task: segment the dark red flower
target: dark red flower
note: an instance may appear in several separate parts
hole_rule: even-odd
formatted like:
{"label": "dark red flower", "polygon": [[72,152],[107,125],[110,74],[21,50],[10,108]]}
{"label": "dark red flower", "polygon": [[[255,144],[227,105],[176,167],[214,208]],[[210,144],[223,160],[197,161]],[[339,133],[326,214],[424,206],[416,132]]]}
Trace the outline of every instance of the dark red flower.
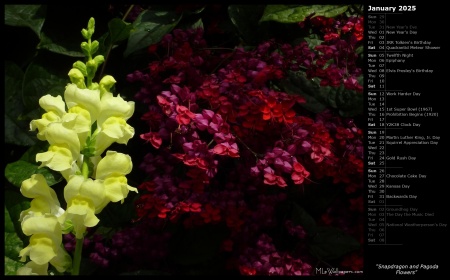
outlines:
{"label": "dark red flower", "polygon": [[302,166],[299,162],[294,162],[293,165],[293,171],[291,175],[291,177],[294,182],[294,184],[302,184],[305,178],[306,178],[311,174],[304,168],[303,164]]}
{"label": "dark red flower", "polygon": [[149,132],[140,135],[140,138],[151,143],[156,149],[159,149],[162,143],[162,139],[158,133],[154,132]]}
{"label": "dark red flower", "polygon": [[190,111],[187,107],[180,105],[176,105],[176,110],[178,114],[176,117],[177,122],[181,125],[188,125],[193,118],[195,117],[195,114]]}

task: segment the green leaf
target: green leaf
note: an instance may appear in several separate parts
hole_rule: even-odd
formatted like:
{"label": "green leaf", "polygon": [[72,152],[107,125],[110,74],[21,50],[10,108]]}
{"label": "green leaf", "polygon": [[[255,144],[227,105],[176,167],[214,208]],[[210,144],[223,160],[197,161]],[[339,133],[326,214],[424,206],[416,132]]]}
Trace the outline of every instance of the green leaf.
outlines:
{"label": "green leaf", "polygon": [[361,58],[359,59],[364,59],[364,46],[359,46],[355,51],[356,54],[359,54],[357,55]]}
{"label": "green leaf", "polygon": [[133,24],[133,29],[131,30],[124,56],[126,57],[134,52],[159,42],[167,33],[171,32],[181,19],[181,16],[172,11],[154,10],[148,10],[141,13]]}
{"label": "green leaf", "polygon": [[319,39],[319,36],[316,34],[312,34],[308,37],[304,37],[304,40],[308,43],[308,47],[313,50],[315,49],[315,47],[322,44],[323,40]]}
{"label": "green leaf", "polygon": [[27,238],[22,232],[20,223],[19,221],[20,213],[30,207],[29,199],[16,192],[9,191],[5,191],[4,196],[5,194],[5,214],[4,229],[5,233],[4,237],[5,243],[5,275],[15,275],[18,268],[22,267],[25,263],[19,261],[19,253],[25,245],[23,239]]}
{"label": "green leaf", "polygon": [[71,68],[68,68],[66,73],[63,72],[55,67],[54,63],[50,65],[49,60],[37,58],[29,65],[25,73],[23,84],[23,101],[25,106],[25,110],[30,111],[39,106],[39,98],[45,95],[49,94],[53,96],[62,95],[64,94],[65,87],[69,81],[67,74]]}
{"label": "green leaf", "polygon": [[205,4],[204,6],[200,7],[194,7],[194,9],[192,10],[184,10],[183,13],[185,16],[190,16],[199,14],[205,10],[206,6]]}
{"label": "green leaf", "polygon": [[[14,228],[14,232],[18,233],[24,237],[21,227],[21,223],[19,222],[20,214],[23,210],[30,208],[30,199],[23,196],[18,190],[12,191],[7,189],[4,193],[4,197],[5,207],[8,209],[11,222]],[[8,229],[12,230],[11,228]],[[6,222],[5,225],[6,227]]]}
{"label": "green leaf", "polygon": [[16,233],[16,230],[12,221],[8,210],[5,205],[5,214],[4,212],[5,220],[5,256],[9,256],[15,259],[17,259],[18,253],[23,247],[23,243]]}
{"label": "green leaf", "polygon": [[[362,114],[364,105],[363,102],[363,94],[355,91],[347,89],[342,85],[338,87],[325,86],[327,87],[321,87],[319,94],[317,97],[319,100],[326,103],[333,108],[337,108],[339,110],[339,114],[344,117],[353,117]],[[358,83],[362,83],[362,75],[358,79]]]}
{"label": "green leaf", "polygon": [[59,54],[66,55],[72,57],[85,57],[85,56],[80,50],[80,46],[78,45],[70,45],[64,42],[61,42],[55,39],[52,40],[49,36],[44,33],[41,33],[41,40],[37,47],[37,49],[43,49]]}
{"label": "green leaf", "polygon": [[[283,80],[280,85],[288,94],[300,95],[306,99],[306,103],[301,104],[304,108],[314,113],[319,113],[328,107],[338,109],[341,116],[346,117],[353,117],[362,114],[364,106],[363,101],[363,94],[354,90],[346,89],[343,84],[338,87],[325,86],[321,87],[318,78],[307,79],[305,73],[301,71],[296,72],[290,72],[287,79]],[[362,74],[357,80],[361,84],[363,80]]]}
{"label": "green leaf", "polygon": [[221,243],[228,234],[227,229],[222,227],[210,225],[204,225],[206,226],[197,227],[177,232],[171,244],[171,256],[173,261],[182,265],[192,265],[204,263],[212,259],[219,251]]}
{"label": "green leaf", "polygon": [[314,219],[305,211],[303,207],[294,202],[290,203],[291,210],[290,214],[288,217],[293,223],[293,224],[302,226],[309,235],[312,235],[316,233],[316,223]]}
{"label": "green leaf", "polygon": [[31,146],[25,153],[24,152],[20,158],[20,160],[28,162],[34,164],[36,164],[36,154],[39,153],[45,152],[48,150],[49,144],[47,141],[37,141],[35,145]]}
{"label": "green leaf", "polygon": [[117,202],[115,203],[111,202],[97,215],[100,220],[100,225],[104,227],[116,228],[120,228],[122,225],[127,223],[135,217],[135,212],[134,201],[137,197],[137,194],[133,192],[130,192],[127,197],[124,201],[124,203]]}
{"label": "green leaf", "polygon": [[[5,274],[3,275],[16,275],[16,271],[21,267],[25,265],[25,263],[18,261],[15,260],[5,256],[5,261],[4,266]],[[9,234],[5,233],[5,242],[6,244],[7,235]]]}
{"label": "green leaf", "polygon": [[123,21],[123,20],[117,18],[113,18],[108,24],[110,36],[110,44],[113,45],[118,43],[124,40],[128,39],[129,36],[132,29],[132,25],[129,23]]}
{"label": "green leaf", "polygon": [[12,62],[6,60],[5,65],[5,143],[8,143],[25,146],[32,146],[36,141],[36,137],[29,130],[29,122],[22,119],[21,116],[22,116],[24,107],[22,102],[21,93],[21,88],[24,74],[18,66]]}
{"label": "green leaf", "polygon": [[263,13],[265,6],[263,5],[230,5],[228,8],[228,14],[231,21],[239,32],[239,33],[243,40],[251,44],[255,44],[260,36],[262,31],[258,21]]}
{"label": "green leaf", "polygon": [[316,235],[312,239],[309,245],[310,250],[311,254],[321,260],[331,260],[336,259],[348,253],[359,249],[361,245],[356,239],[351,236],[346,234],[340,230],[335,228],[329,227],[318,227]]}
{"label": "green leaf", "polygon": [[304,189],[304,194],[300,197],[298,202],[314,217],[319,217],[328,209],[330,205],[337,197],[343,190],[338,186],[334,184],[320,184],[316,185],[306,185]]}
{"label": "green leaf", "polygon": [[46,5],[5,5],[5,25],[28,27],[32,29],[37,35],[40,39],[41,31],[42,27],[44,23],[46,14]]}
{"label": "green leaf", "polygon": [[262,17],[259,22],[270,21],[275,21],[283,23],[296,23],[300,22],[304,20],[309,16],[313,14],[314,16],[334,17],[341,14],[346,12],[349,6],[347,5],[303,5],[299,6],[285,5],[267,5],[265,9]]}
{"label": "green leaf", "polygon": [[290,72],[287,78],[281,81],[280,85],[286,93],[294,95],[299,95],[306,99],[306,103],[301,104],[304,108],[314,113],[319,113],[326,109],[327,107],[325,103],[321,102],[317,99],[317,95],[319,95],[320,87],[319,83],[314,79],[307,79],[305,72],[297,71],[299,72]]}
{"label": "green leaf", "polygon": [[39,168],[39,166],[22,160],[17,161],[12,163],[7,164],[5,170],[5,176],[8,181],[16,187],[20,187],[23,181],[29,178],[34,174],[42,174],[45,178],[49,186],[51,186],[61,181],[62,181],[62,177],[59,176],[49,169],[47,167]]}
{"label": "green leaf", "polygon": [[191,29],[198,29],[196,28],[204,29],[203,21],[200,19],[198,20],[194,23],[191,25]]}

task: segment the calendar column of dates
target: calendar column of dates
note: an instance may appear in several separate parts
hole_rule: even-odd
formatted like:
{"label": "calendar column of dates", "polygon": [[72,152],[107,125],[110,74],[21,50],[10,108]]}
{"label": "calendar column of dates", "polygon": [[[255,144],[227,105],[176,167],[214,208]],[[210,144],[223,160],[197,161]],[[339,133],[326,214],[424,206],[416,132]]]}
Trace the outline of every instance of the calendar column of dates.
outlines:
{"label": "calendar column of dates", "polygon": [[366,200],[367,237],[366,241],[368,245],[387,245],[401,247],[405,245],[416,246],[419,239],[427,235],[431,236],[442,233],[447,226],[443,212],[439,212],[436,201],[442,198],[435,196],[440,192],[439,177],[446,173],[436,159],[445,155],[438,150],[441,145],[441,129],[446,126],[440,118],[440,106],[444,106],[444,102],[434,102],[441,99],[443,80],[439,75],[440,66],[443,60],[439,38],[428,32],[429,28],[422,26],[415,6],[400,6],[396,7],[370,7],[374,10],[368,13],[366,29],[367,50],[366,65],[366,119],[367,123],[366,160],[366,177],[367,181]]}
{"label": "calendar column of dates", "polygon": [[367,196],[366,200],[367,204],[367,242],[370,244],[385,244],[386,240],[385,235],[386,230],[385,223],[385,209],[386,205],[385,194],[385,167],[386,169],[385,154],[386,150],[385,143],[385,134],[386,130],[385,117],[385,51],[385,37],[384,33],[385,21],[385,14],[368,15],[367,58],[368,62],[367,89],[368,87],[367,99],[367,154]]}

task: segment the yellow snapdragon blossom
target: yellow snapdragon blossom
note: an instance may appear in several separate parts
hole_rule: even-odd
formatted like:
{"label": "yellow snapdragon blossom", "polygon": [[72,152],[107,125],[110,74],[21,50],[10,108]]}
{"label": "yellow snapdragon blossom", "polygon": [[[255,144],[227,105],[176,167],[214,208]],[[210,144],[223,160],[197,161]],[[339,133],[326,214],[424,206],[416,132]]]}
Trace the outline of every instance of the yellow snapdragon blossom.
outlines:
{"label": "yellow snapdragon blossom", "polygon": [[45,152],[36,154],[36,161],[41,162],[40,167],[46,166],[51,169],[56,171],[63,172],[70,169],[72,174],[79,170],[79,168],[76,163],[80,156],[80,142],[77,133],[73,130],[66,128],[61,122],[55,122],[48,125],[44,132],[44,136],[50,145],[49,149]]}
{"label": "yellow snapdragon blossom", "polygon": [[97,124],[98,127],[101,127],[108,118],[113,117],[121,118],[126,121],[133,115],[135,108],[135,103],[132,101],[126,101],[119,95],[114,97],[112,93],[108,90],[115,84],[115,80],[112,76],[106,75],[108,76],[103,77],[99,84],[101,92],[101,100],[100,105],[101,109],[98,117]]}
{"label": "yellow snapdragon blossom", "polygon": [[26,216],[22,222],[22,229],[24,234],[30,236],[31,234],[29,245],[20,251],[19,256],[21,257],[21,261],[25,261],[27,256],[30,256],[30,259],[37,264],[42,265],[48,263],[52,264],[58,271],[65,271],[68,265],[69,267],[71,262],[70,257],[62,247],[62,229],[57,217],[49,214],[46,214],[42,216]]}
{"label": "yellow snapdragon blossom", "polygon": [[77,87],[77,85],[71,83],[67,85],[64,94],[64,99],[69,109],[73,107],[78,106],[88,111],[90,115],[91,121],[91,125],[96,121],[101,109],[100,102],[100,89],[82,89]]}
{"label": "yellow snapdragon blossom", "polygon": [[73,224],[76,238],[82,238],[85,232],[87,227],[93,227],[98,224],[99,220],[95,215],[103,209],[100,207],[106,196],[105,192],[105,188],[102,182],[89,178],[85,178],[81,175],[71,175],[64,190],[64,197],[67,203],[67,208],[65,213],[60,218],[60,222],[64,223],[69,219]]}
{"label": "yellow snapdragon blossom", "polygon": [[88,111],[91,119],[91,124],[97,121],[97,127],[96,131],[92,133],[96,138],[95,147],[95,155],[101,155],[112,143],[127,144],[128,140],[132,138],[135,132],[133,127],[125,122],[133,115],[135,108],[135,103],[132,101],[126,101],[119,95],[115,97],[108,90],[115,82],[114,78],[110,76],[105,76],[101,81],[98,89],[83,89],[79,88],[74,84],[68,84],[65,91],[64,96],[69,111],[75,107],[79,107]]}
{"label": "yellow snapdragon blossom", "polygon": [[39,105],[47,112],[43,114],[41,119],[32,120],[30,123],[30,130],[32,131],[38,129],[38,133],[37,135],[38,139],[43,141],[47,140],[45,135],[45,131],[49,124],[57,122],[62,123],[66,128],[74,130],[79,135],[80,143],[84,143],[87,137],[87,133],[91,131],[91,121],[89,112],[78,106],[70,108],[68,112],[65,111],[65,103],[60,95],[55,97],[47,94],[39,99]]}
{"label": "yellow snapdragon blossom", "polygon": [[95,180],[78,175],[71,176],[64,190],[64,197],[68,204],[67,210],[60,218],[60,222],[65,223],[68,219],[72,222],[77,239],[82,237],[87,227],[94,227],[99,221],[95,214],[100,213],[109,202],[124,201],[130,191],[137,191],[137,189],[128,185],[125,175],[129,174],[132,169],[132,165],[131,156],[113,151],[107,151],[105,157],[98,162],[96,169]]}
{"label": "yellow snapdragon blossom", "polygon": [[21,267],[17,270],[16,275],[48,275],[48,263],[47,263],[40,265],[36,263],[33,261],[29,261],[29,262],[24,265],[26,266]]}
{"label": "yellow snapdragon blossom", "polygon": [[105,187],[106,200],[102,202],[102,207],[106,206],[110,202],[116,202],[121,201],[122,204],[130,191],[138,192],[137,188],[132,187],[128,185],[126,175],[130,173],[132,169],[132,165],[131,156],[113,151],[107,151],[105,157],[99,161],[94,175],[96,179],[102,181]]}
{"label": "yellow snapdragon blossom", "polygon": [[[71,264],[71,258],[62,246],[62,229],[57,217],[63,215],[64,211],[61,207],[54,190],[50,188],[42,174],[34,174],[28,179],[23,181],[20,190],[25,197],[32,198],[30,208],[21,212],[20,218],[22,230],[25,235],[30,236],[29,245],[20,251],[19,256],[25,262],[28,255],[31,261],[28,266],[22,269],[20,273],[28,273],[42,275],[46,275],[46,265],[51,264],[60,272],[65,271]],[[42,272],[45,267],[45,273]]]}
{"label": "yellow snapdragon blossom", "polygon": [[123,144],[127,144],[129,139],[130,139],[134,136],[135,132],[134,128],[128,124],[126,122],[123,118],[117,117],[110,117],[102,123],[101,127],[98,128],[98,132],[95,145],[95,154],[98,155],[102,154],[111,144],[115,143]]}
{"label": "yellow snapdragon blossom", "polygon": [[61,207],[55,191],[51,188],[48,185],[45,178],[42,174],[34,174],[28,179],[23,181],[21,185],[20,191],[22,195],[28,198],[33,198],[30,208],[21,212],[20,219],[21,220],[27,215],[31,212],[35,214],[44,215],[45,213],[49,213],[56,216],[60,216],[65,211]]}
{"label": "yellow snapdragon blossom", "polygon": [[40,106],[47,112],[43,114],[41,119],[33,120],[30,123],[30,130],[32,131],[38,128],[37,138],[42,141],[46,140],[44,134],[45,130],[49,123],[61,121],[62,118],[65,113],[65,103],[60,95],[55,97],[50,95],[45,95],[40,98],[39,101]]}
{"label": "yellow snapdragon blossom", "polygon": [[77,133],[81,149],[85,147],[87,138],[91,135],[91,118],[90,113],[86,110],[78,106],[74,106],[68,110],[68,113],[64,115],[63,122],[65,127],[74,131]]}

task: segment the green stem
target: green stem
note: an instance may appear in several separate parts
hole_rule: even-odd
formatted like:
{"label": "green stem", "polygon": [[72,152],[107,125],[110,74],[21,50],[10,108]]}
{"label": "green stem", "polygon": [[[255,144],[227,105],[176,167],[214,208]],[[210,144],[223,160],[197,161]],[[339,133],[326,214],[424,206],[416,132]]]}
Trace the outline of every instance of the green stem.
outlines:
{"label": "green stem", "polygon": [[82,168],[82,173],[83,177],[87,179],[89,176],[89,168],[87,163],[85,162],[87,161],[83,161]]}
{"label": "green stem", "polygon": [[247,150],[251,152],[255,157],[256,159],[261,158],[264,156],[262,155],[261,155],[255,152],[241,139],[236,135],[232,135],[241,142]]}
{"label": "green stem", "polygon": [[[86,78],[87,80],[87,88],[90,89],[92,84],[93,77],[89,75],[89,71],[88,70],[88,74]],[[91,60],[92,60],[92,55],[89,50],[89,54],[87,58],[87,62]],[[87,43],[88,43],[89,48],[91,48],[91,39],[89,38]]]}
{"label": "green stem", "polygon": [[[101,79],[102,76],[103,78],[103,74],[106,67],[107,62],[109,58],[111,50],[112,50],[113,44],[111,43],[108,47],[106,54],[104,63],[103,64],[99,75],[100,79]],[[122,21],[125,21],[129,14],[132,10],[134,7],[134,5],[130,5],[130,6],[124,15],[122,19]]]}
{"label": "green stem", "polygon": [[80,238],[82,239],[76,239],[76,245],[74,254],[72,271],[72,275],[79,275],[81,260],[81,255],[84,241],[84,237]]}
{"label": "green stem", "polygon": [[135,5],[133,3],[127,10],[123,17],[122,18],[123,21],[125,21],[129,14],[133,9]]}

